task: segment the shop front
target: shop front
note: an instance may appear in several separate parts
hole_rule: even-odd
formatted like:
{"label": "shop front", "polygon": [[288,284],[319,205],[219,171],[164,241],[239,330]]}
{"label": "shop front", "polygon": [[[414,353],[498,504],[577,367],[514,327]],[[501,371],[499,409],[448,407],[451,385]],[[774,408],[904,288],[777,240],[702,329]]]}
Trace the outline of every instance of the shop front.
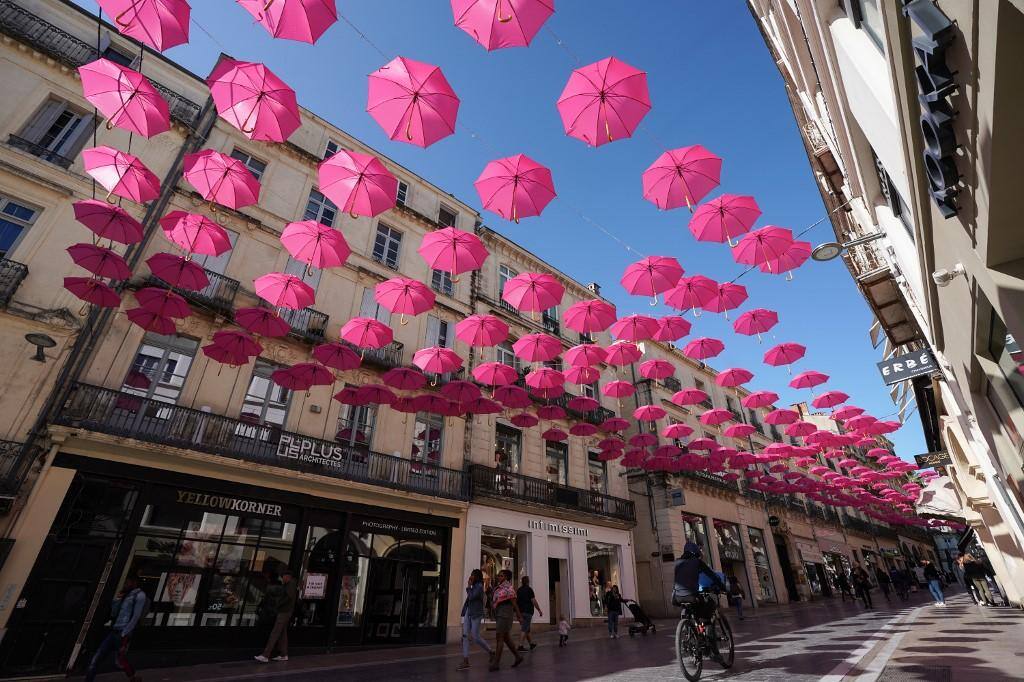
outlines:
{"label": "shop front", "polygon": [[774,603],[778,601],[771,570],[769,557],[765,541],[764,532],[760,529],[752,527],[747,528],[750,549],[753,557],[754,572],[756,576],[758,590],[757,597],[760,602],[767,603]]}
{"label": "shop front", "polygon": [[811,594],[819,596],[831,596],[833,588],[828,575],[825,558],[818,545],[810,542],[796,541],[796,545],[804,568]]}
{"label": "shop front", "polygon": [[747,569],[739,525],[718,519],[714,519],[712,524],[716,541],[721,569],[727,578],[735,577],[740,585],[744,587],[744,592],[752,598],[757,598],[761,592],[756,581],[752,581]]}

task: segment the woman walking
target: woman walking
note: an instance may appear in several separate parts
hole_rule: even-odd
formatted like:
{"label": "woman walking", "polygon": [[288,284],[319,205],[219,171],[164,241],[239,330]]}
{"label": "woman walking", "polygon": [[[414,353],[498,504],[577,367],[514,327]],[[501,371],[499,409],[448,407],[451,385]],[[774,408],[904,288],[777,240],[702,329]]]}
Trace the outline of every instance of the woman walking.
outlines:
{"label": "woman walking", "polygon": [[466,670],[470,668],[469,657],[470,641],[474,642],[492,657],[494,652],[480,634],[480,628],[484,613],[484,600],[483,575],[481,569],[474,569],[469,577],[466,589],[466,597],[462,608],[463,628],[462,650],[463,659],[457,670]]}
{"label": "woman walking", "polygon": [[605,594],[604,600],[604,604],[607,616],[607,621],[610,638],[618,638],[618,621],[622,613],[622,598],[617,585],[611,585]]}
{"label": "woman walking", "polygon": [[861,598],[866,609],[873,608],[872,600],[870,595],[871,585],[869,575],[865,569],[861,566],[857,566],[853,571],[852,576],[854,589],[857,596]]}
{"label": "woman walking", "polygon": [[514,617],[522,619],[516,597],[516,591],[512,584],[513,573],[506,569],[498,572],[497,583],[492,594],[492,605],[496,628],[496,638],[494,652],[489,670],[498,671],[505,646],[514,655],[515,659],[511,667],[515,667],[523,662],[524,657],[517,652],[510,636]]}

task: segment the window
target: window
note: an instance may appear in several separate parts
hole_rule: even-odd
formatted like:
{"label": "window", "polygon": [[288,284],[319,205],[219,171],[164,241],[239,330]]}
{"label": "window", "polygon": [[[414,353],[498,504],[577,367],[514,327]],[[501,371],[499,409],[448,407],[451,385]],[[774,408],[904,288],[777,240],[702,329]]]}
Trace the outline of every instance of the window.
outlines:
{"label": "window", "polygon": [[598,382],[591,384],[585,384],[581,386],[581,394],[582,396],[594,399],[598,399],[597,395],[598,391]]}
{"label": "window", "polygon": [[371,449],[375,424],[377,407],[373,405],[356,406],[352,405],[343,405],[339,416],[337,430],[335,437],[336,441],[356,448]]}
{"label": "window", "polygon": [[993,309],[991,314],[987,355],[996,362],[1004,379],[1008,383],[1019,406],[1024,408],[1024,355],[1018,342],[1013,335],[1008,332],[1005,324]]}
{"label": "window", "polygon": [[329,227],[333,226],[336,220],[338,211],[337,206],[316,189],[311,189],[303,219],[306,220],[315,220]]}
{"label": "window", "polygon": [[598,452],[588,452],[588,484],[591,491],[603,494],[607,494],[608,490],[608,481],[607,462],[600,460]]}
{"label": "window", "polygon": [[438,347],[451,348],[453,344],[453,329],[449,322],[432,315],[428,315],[427,320],[425,340],[425,347]]}
{"label": "window", "polygon": [[[258,359],[255,364],[249,386],[246,392],[240,416],[240,420],[251,423],[279,427],[284,427],[291,395],[290,391],[279,386],[270,379],[272,372],[282,367],[262,359]],[[240,436],[253,434],[240,432]]]}
{"label": "window", "polygon": [[879,0],[852,0],[851,7],[853,11],[854,21],[858,28],[862,29],[879,49],[884,53],[884,30]]}
{"label": "window", "polygon": [[341,147],[339,143],[333,139],[329,139],[326,144],[325,151],[323,155],[323,159],[326,160],[330,158],[334,155],[341,151]]}
{"label": "window", "polygon": [[397,269],[399,264],[402,236],[401,232],[383,223],[379,223],[378,225],[372,253],[373,259],[392,269]]}
{"label": "window", "polygon": [[450,273],[442,270],[432,270],[431,287],[437,292],[448,296],[452,296],[454,292],[454,284],[452,279]]}
{"label": "window", "polygon": [[403,181],[399,181],[397,187],[397,194],[396,201],[398,205],[405,206],[408,204],[410,189],[409,185]]}
{"label": "window", "polygon": [[495,440],[495,467],[499,469],[518,472],[521,464],[521,431],[500,423],[496,425]]}
{"label": "window", "polygon": [[134,68],[136,59],[116,49],[109,44],[101,53],[101,57],[125,67]]}
{"label": "window", "polygon": [[436,466],[441,464],[443,447],[444,417],[440,415],[420,412],[416,417],[412,446],[411,459],[415,462],[422,462]]}
{"label": "window", "polygon": [[546,331],[556,336],[560,334],[560,326],[557,306],[554,306],[542,312],[542,324]]}
{"label": "window", "polygon": [[131,367],[122,384],[121,391],[144,398],[174,404],[179,397],[199,345],[196,340],[175,336],[163,336],[149,332],[144,336]]}
{"label": "window", "polygon": [[39,211],[24,204],[0,194],[0,258],[6,258],[14,249],[20,241],[24,234],[32,225],[38,216]]}
{"label": "window", "polygon": [[546,460],[545,477],[548,482],[564,486],[568,484],[568,448],[565,443],[550,441],[546,441]]}
{"label": "window", "polygon": [[390,311],[378,304],[374,297],[374,290],[368,287],[364,289],[360,310],[360,316],[377,320],[387,325],[390,324],[391,315]]}
{"label": "window", "polygon": [[591,616],[597,617],[605,615],[604,596],[611,585],[621,585],[618,556],[618,546],[604,543],[586,542],[587,560],[587,578]]}
{"label": "window", "polygon": [[754,559],[755,570],[757,578],[758,600],[774,602],[776,598],[763,531],[757,528],[748,527],[748,537],[752,554]]}
{"label": "window", "polygon": [[517,276],[519,273],[507,265],[503,264],[499,266],[498,275],[499,278],[497,295],[502,304],[511,309],[514,310],[511,306],[507,306],[501,298],[506,284],[510,280]]}
{"label": "window", "polygon": [[681,512],[685,542],[692,542],[702,549],[703,558],[706,563],[711,564],[710,546],[707,529],[707,523],[705,517]]}
{"label": "window", "polygon": [[[223,228],[227,233],[230,241],[231,249],[218,256],[195,254],[191,254],[191,261],[199,265],[208,271],[220,274],[224,274],[238,237],[238,233],[227,228]],[[217,286],[216,282],[211,282],[211,287]],[[211,293],[204,290],[204,293]]]}
{"label": "window", "polygon": [[28,143],[25,147],[26,151],[47,161],[67,168],[80,150],[85,141],[93,119],[92,115],[76,108],[64,100],[50,99],[39,110],[21,133],[23,140]]}
{"label": "window", "polygon": [[594,339],[592,335],[584,332],[580,332],[578,336],[579,340],[579,344],[590,344],[594,343]]}
{"label": "window", "polygon": [[266,162],[252,156],[239,148],[234,148],[229,156],[242,162],[257,180],[261,180],[267,166]]}
{"label": "window", "polygon": [[289,257],[285,267],[285,273],[295,276],[311,287],[315,293],[323,272],[320,268],[311,267],[306,263]]}
{"label": "window", "polygon": [[458,216],[457,212],[442,204],[439,209],[437,223],[444,227],[456,227]]}
{"label": "window", "polygon": [[910,211],[888,173],[877,156],[872,149],[872,156],[882,192],[891,211],[901,222],[911,241],[915,241],[914,228]]}
{"label": "window", "polygon": [[511,341],[505,341],[495,347],[496,353],[495,361],[502,363],[514,368],[518,371],[521,371],[520,359],[515,354]]}

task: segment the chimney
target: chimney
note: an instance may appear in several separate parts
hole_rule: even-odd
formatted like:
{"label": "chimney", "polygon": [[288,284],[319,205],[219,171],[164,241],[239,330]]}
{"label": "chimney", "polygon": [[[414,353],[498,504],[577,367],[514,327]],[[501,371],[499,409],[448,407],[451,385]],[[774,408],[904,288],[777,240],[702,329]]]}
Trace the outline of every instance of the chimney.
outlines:
{"label": "chimney", "polygon": [[597,282],[592,282],[587,285],[588,289],[594,293],[599,296],[601,292],[601,287]]}

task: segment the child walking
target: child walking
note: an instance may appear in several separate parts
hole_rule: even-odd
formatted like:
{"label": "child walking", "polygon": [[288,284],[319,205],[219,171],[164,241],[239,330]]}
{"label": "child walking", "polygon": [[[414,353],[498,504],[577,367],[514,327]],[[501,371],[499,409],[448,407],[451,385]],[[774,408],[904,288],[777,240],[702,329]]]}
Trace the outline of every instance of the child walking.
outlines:
{"label": "child walking", "polygon": [[564,615],[560,615],[559,618],[558,628],[559,632],[559,641],[558,646],[561,647],[567,646],[567,642],[570,629],[570,625]]}

